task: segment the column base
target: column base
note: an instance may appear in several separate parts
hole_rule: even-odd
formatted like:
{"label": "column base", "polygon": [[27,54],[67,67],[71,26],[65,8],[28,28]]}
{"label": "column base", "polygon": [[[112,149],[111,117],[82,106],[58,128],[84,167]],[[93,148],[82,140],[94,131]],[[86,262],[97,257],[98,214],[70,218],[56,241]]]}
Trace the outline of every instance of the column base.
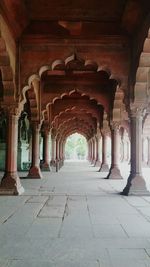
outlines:
{"label": "column base", "polygon": [[17,172],[5,172],[5,173],[2,179],[0,186],[0,195],[20,195],[24,193],[24,189],[21,184],[20,179]]}
{"label": "column base", "polygon": [[145,167],[150,168],[150,160],[149,162],[148,160],[147,165],[147,166]]}
{"label": "column base", "polygon": [[134,178],[132,174],[131,173],[128,179],[127,184],[126,186],[120,194],[123,195],[127,195],[125,196],[131,195],[135,195],[139,196],[150,195],[150,193],[147,189],[146,184],[144,178],[140,175],[134,175]]}
{"label": "column base", "polygon": [[60,167],[59,164],[59,160],[56,160],[56,172],[58,172],[60,168],[58,167]]}
{"label": "column base", "polygon": [[42,163],[41,166],[41,170],[44,171],[51,171],[51,168],[49,164],[47,163]]}
{"label": "column base", "polygon": [[34,167],[31,167],[27,176],[27,178],[36,179],[41,179],[42,178],[42,174],[40,168],[36,166],[32,166]]}
{"label": "column base", "polygon": [[56,165],[56,161],[55,160],[51,160],[50,165],[51,166],[55,167]]}
{"label": "column base", "polygon": [[109,168],[108,164],[102,164],[99,170],[99,172],[109,172]]}
{"label": "column base", "polygon": [[97,167],[101,167],[101,163],[102,164],[99,160],[97,161],[96,161],[94,166]]}
{"label": "column base", "polygon": [[108,179],[123,179],[121,175],[120,171],[118,167],[112,167],[110,170],[110,171],[107,177],[105,178]]}

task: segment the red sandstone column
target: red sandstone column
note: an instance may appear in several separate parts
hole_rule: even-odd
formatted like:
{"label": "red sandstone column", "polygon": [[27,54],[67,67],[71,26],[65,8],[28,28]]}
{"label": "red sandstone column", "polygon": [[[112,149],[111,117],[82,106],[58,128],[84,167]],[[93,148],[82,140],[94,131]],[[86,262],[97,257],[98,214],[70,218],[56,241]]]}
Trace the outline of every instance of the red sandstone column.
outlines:
{"label": "red sandstone column", "polygon": [[40,127],[38,123],[37,122],[33,122],[32,125],[32,160],[31,167],[28,174],[28,177],[31,178],[39,179],[43,177],[42,176],[40,168],[40,161],[39,144],[39,135]]}
{"label": "red sandstone column", "polygon": [[59,141],[57,137],[56,139],[56,172],[58,172],[59,168]]}
{"label": "red sandstone column", "polygon": [[106,131],[103,131],[102,136],[102,164],[99,171],[102,172],[108,172],[109,170],[109,168],[107,160],[107,133],[104,132]]}
{"label": "red sandstone column", "polygon": [[90,141],[91,145],[91,157],[90,161],[91,165],[93,161],[93,150],[94,152],[93,146],[93,142],[91,137]]}
{"label": "red sandstone column", "polygon": [[42,171],[50,171],[50,133],[48,129],[45,129],[43,135],[43,140],[44,138],[43,143],[43,162],[41,167],[42,169]]}
{"label": "red sandstone column", "polygon": [[98,159],[98,141],[96,136],[94,136],[94,145],[95,149],[94,158],[94,166],[96,166],[96,163]]}
{"label": "red sandstone column", "polygon": [[61,165],[62,168],[64,160],[63,149],[63,141],[64,140],[60,139],[60,153]]}
{"label": "red sandstone column", "polygon": [[95,166],[101,167],[99,166],[101,166],[100,153],[100,137],[101,136],[97,135],[96,140],[96,147],[97,145],[96,150],[97,152]]}
{"label": "red sandstone column", "polygon": [[122,179],[122,178],[119,167],[119,162],[120,150],[119,133],[119,125],[118,125],[114,123],[111,127],[111,136],[112,140],[111,145],[112,143],[111,156],[111,167],[109,173],[107,177],[107,179]]}
{"label": "red sandstone column", "polygon": [[19,177],[17,171],[17,159],[18,139],[18,115],[14,113],[9,112],[8,116],[7,127],[7,140],[6,159],[5,172],[1,182],[0,189],[0,194],[3,194],[8,195],[6,194],[15,195],[19,195],[23,193],[24,191],[23,187],[21,185]]}
{"label": "red sandstone column", "polygon": [[88,159],[90,163],[92,160],[92,148],[91,139],[88,141],[89,145],[89,158]]}
{"label": "red sandstone column", "polygon": [[149,193],[147,190],[145,181],[142,175],[142,166],[141,168],[142,160],[142,118],[143,120],[142,112],[141,112],[137,109],[130,111],[132,112],[131,115],[131,167],[130,174],[128,178],[127,184],[122,193],[121,191],[122,196],[123,195],[133,194],[136,195],[144,195]]}
{"label": "red sandstone column", "polygon": [[55,163],[56,155],[56,139],[54,135],[52,133],[51,138],[51,166],[55,166],[55,165],[56,161]]}
{"label": "red sandstone column", "polygon": [[63,139],[62,148],[63,160],[63,164],[64,166],[65,154],[65,145],[66,141],[64,140]]}
{"label": "red sandstone column", "polygon": [[91,164],[94,164],[95,162],[95,141],[93,137],[92,140],[92,160]]}
{"label": "red sandstone column", "polygon": [[90,149],[89,144],[89,140],[87,141],[88,151],[87,159],[89,162],[90,154]]}

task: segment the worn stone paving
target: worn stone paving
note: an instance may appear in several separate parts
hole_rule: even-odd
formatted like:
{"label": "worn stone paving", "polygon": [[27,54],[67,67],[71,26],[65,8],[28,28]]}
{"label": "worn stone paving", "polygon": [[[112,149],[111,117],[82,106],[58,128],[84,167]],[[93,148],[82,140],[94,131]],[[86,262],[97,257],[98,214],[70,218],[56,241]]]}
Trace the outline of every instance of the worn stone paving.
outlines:
{"label": "worn stone paving", "polygon": [[[84,162],[71,163],[65,165],[59,173],[52,172],[50,173],[44,172],[44,179],[38,180],[22,179],[22,183],[26,191],[22,196],[0,196],[0,267],[107,267],[150,267],[150,196],[140,197],[133,196],[125,197],[118,194],[126,184],[129,168],[124,168],[123,175],[125,180],[109,180],[103,179],[106,174],[101,174],[97,172],[98,168],[90,166]],[[19,173],[23,177],[27,173]]]}

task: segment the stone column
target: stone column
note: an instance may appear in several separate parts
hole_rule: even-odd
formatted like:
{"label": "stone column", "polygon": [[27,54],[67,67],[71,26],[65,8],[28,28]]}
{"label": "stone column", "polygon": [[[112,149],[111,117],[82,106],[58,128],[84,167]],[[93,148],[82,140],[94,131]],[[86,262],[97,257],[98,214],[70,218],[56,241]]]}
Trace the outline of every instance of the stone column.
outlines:
{"label": "stone column", "polygon": [[103,131],[102,136],[102,163],[99,171],[102,172],[108,172],[109,170],[109,168],[107,160],[107,137],[108,139],[107,134],[105,131]]}
{"label": "stone column", "polygon": [[142,175],[142,127],[142,118],[143,120],[142,112],[139,111],[141,110],[136,109],[131,111],[131,168],[126,187],[124,189],[121,193],[123,195],[133,194],[136,195],[141,195],[150,194],[147,190],[145,181]]}
{"label": "stone column", "polygon": [[120,157],[121,162],[124,162],[125,160],[125,143],[122,137],[121,144],[121,159]]}
{"label": "stone column", "polygon": [[92,160],[92,147],[91,140],[88,141],[89,147],[89,158],[88,159],[90,163]]}
{"label": "stone column", "polygon": [[150,166],[150,137],[147,137],[148,143],[148,161],[147,164],[149,168]]}
{"label": "stone column", "polygon": [[32,128],[32,158],[31,167],[30,169],[27,177],[30,178],[38,179],[42,178],[42,176],[40,168],[40,160],[39,137],[40,126],[37,122],[33,122],[31,126]]}
{"label": "stone column", "polygon": [[63,139],[62,146],[62,150],[63,160],[63,164],[64,166],[65,154],[65,141]]}
{"label": "stone column", "polygon": [[50,171],[50,131],[47,129],[45,129],[43,133],[43,162],[41,166],[42,171]]}
{"label": "stone column", "polygon": [[96,135],[94,138],[94,146],[95,150],[94,157],[94,166],[96,166],[96,163],[98,159],[98,141]]}
{"label": "stone column", "polygon": [[101,164],[100,155],[100,137],[99,134],[96,138],[96,144],[97,148],[96,149],[97,153],[96,158],[95,166],[100,167],[102,163]]}
{"label": "stone column", "polygon": [[91,137],[90,141],[91,147],[91,153],[90,162],[92,165],[93,157],[93,142]]}
{"label": "stone column", "polygon": [[122,178],[119,167],[119,162],[120,150],[119,133],[119,125],[114,123],[113,124],[111,127],[111,158],[111,167],[109,173],[107,177],[107,179],[122,179]]}
{"label": "stone column", "polygon": [[56,138],[56,172],[58,172],[59,168],[59,140],[60,139]]}
{"label": "stone column", "polygon": [[90,144],[89,140],[87,141],[88,147],[88,153],[87,160],[90,161]]}
{"label": "stone column", "polygon": [[51,161],[50,165],[53,166],[57,165],[56,164],[55,160],[56,158],[56,139],[54,135],[51,135]]}
{"label": "stone column", "polygon": [[6,160],[4,176],[3,176],[0,187],[0,194],[8,195],[6,194],[13,195],[19,195],[23,193],[24,191],[23,186],[22,188],[21,184],[17,170],[17,160],[18,140],[18,114],[16,114],[15,110],[14,112],[10,111],[8,114],[7,125],[7,133],[6,152]]}
{"label": "stone column", "polygon": [[148,141],[146,136],[143,136],[142,139],[142,167],[148,167],[147,164],[147,160],[145,158],[145,141],[147,140]]}
{"label": "stone column", "polygon": [[92,140],[92,159],[91,164],[94,164],[95,162],[95,142],[93,137]]}
{"label": "stone column", "polygon": [[60,161],[59,168],[63,167],[62,166],[62,159],[63,161],[62,153],[62,140],[60,138],[59,143],[59,159]]}

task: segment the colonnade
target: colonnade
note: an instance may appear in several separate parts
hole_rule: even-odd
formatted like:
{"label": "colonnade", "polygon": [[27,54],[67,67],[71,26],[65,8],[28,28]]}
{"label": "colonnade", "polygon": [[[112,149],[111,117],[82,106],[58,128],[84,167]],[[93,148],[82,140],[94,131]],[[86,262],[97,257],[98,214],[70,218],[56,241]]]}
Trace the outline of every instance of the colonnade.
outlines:
{"label": "colonnade", "polygon": [[[127,184],[122,193],[123,194],[128,194],[130,189],[134,193],[143,194],[148,193],[142,173],[142,116],[138,114],[132,114],[131,121],[131,154],[130,156],[129,139],[122,139],[119,132],[119,125],[114,123],[113,123],[108,131],[108,128],[100,130],[92,137],[88,141],[88,159],[94,166],[98,166],[100,172],[108,172],[106,179],[122,179],[121,173],[119,167],[119,161],[131,161],[131,169]],[[42,179],[42,171],[51,171],[51,168],[55,168],[56,172],[64,165],[64,155],[65,139],[57,134],[57,132],[52,131],[52,133],[48,127],[42,129],[43,141],[43,159],[40,165],[39,148],[40,124],[37,122],[32,122],[31,126],[32,132],[32,154],[31,165],[27,177],[32,179]],[[21,185],[17,169],[17,158],[18,136],[18,121],[19,115],[13,111],[9,112],[7,117],[8,123],[7,122],[6,162],[4,175],[1,182],[0,193],[19,194],[23,193],[23,188]],[[111,138],[111,149],[109,146],[109,153],[111,156],[111,166],[108,161],[108,138]],[[50,137],[51,139],[51,153],[50,150]]]}

